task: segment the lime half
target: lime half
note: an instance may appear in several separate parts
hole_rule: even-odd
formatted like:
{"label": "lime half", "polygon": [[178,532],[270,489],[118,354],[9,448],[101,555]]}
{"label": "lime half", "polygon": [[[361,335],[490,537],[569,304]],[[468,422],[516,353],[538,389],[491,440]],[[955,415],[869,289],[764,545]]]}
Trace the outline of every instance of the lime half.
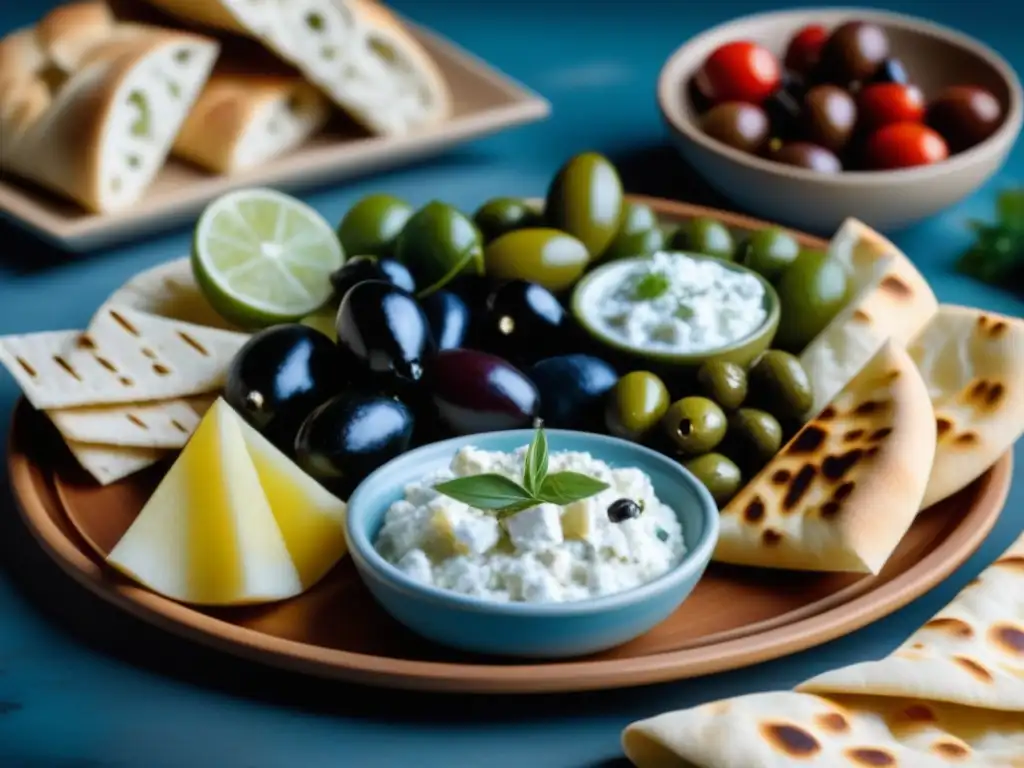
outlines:
{"label": "lime half", "polygon": [[332,287],[328,276],[345,262],[343,249],[333,229],[317,211],[299,200],[271,189],[253,188],[229,193],[210,203],[199,218],[193,239],[192,266],[197,282],[212,305],[224,318],[246,328],[260,328],[279,323],[296,321],[317,310],[331,298]]}

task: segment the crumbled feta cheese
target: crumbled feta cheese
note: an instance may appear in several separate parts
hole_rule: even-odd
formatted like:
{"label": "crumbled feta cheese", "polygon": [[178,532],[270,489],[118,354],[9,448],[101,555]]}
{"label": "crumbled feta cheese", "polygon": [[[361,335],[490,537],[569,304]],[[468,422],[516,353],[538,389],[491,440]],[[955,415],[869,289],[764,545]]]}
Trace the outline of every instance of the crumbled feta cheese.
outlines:
{"label": "crumbled feta cheese", "polygon": [[[390,506],[375,544],[380,554],[413,578],[437,587],[498,602],[563,602],[610,594],[642,585],[665,574],[681,560],[686,549],[676,513],[657,499],[649,477],[636,468],[613,468],[584,452],[559,452],[549,455],[549,472],[577,471],[607,482],[610,487],[595,496],[562,507],[546,503],[530,508],[499,522],[492,513],[473,508],[433,490],[432,485],[451,478],[493,472],[521,480],[526,447],[508,453],[484,451],[467,446],[458,452],[449,467],[405,488],[405,497]],[[644,503],[644,514],[616,525],[607,518],[607,507],[619,498],[630,498]]]}

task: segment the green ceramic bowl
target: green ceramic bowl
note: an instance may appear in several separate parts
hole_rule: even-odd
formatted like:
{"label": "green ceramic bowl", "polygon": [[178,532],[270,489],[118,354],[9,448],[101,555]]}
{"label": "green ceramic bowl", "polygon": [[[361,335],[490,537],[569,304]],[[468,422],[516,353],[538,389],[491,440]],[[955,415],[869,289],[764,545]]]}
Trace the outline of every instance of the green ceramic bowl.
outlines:
{"label": "green ceramic bowl", "polygon": [[626,265],[651,258],[643,256],[615,261],[599,266],[584,276],[576,285],[571,300],[572,313],[578,325],[601,347],[621,364],[634,370],[645,369],[671,377],[692,374],[704,363],[712,360],[732,362],[746,367],[759,355],[770,347],[779,325],[781,304],[778,295],[770,283],[753,270],[734,262],[694,253],[679,252],[695,259],[716,261],[728,269],[753,276],[760,282],[765,291],[764,304],[767,314],[765,321],[750,334],[724,346],[691,353],[682,353],[634,346],[604,331],[591,320],[588,312],[595,304],[597,291],[603,288],[611,272],[624,269]]}

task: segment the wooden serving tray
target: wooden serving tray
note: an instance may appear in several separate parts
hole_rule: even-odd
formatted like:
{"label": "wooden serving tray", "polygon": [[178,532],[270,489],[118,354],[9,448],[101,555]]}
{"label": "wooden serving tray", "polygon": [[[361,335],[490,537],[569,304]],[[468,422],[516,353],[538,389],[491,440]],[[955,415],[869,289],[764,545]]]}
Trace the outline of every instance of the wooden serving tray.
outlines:
{"label": "wooden serving tray", "polygon": [[187,222],[209,201],[232,189],[261,185],[292,191],[404,164],[439,152],[460,143],[518,125],[540,120],[550,114],[550,103],[444,38],[404,19],[405,24],[438,64],[452,90],[453,116],[440,125],[402,137],[368,137],[353,126],[335,123],[304,146],[277,160],[231,176],[215,175],[171,157],[139,204],[125,211],[106,215],[93,214],[68,201],[7,173],[0,175],[0,213],[64,249],[74,251],[96,248]]}
{"label": "wooden serving tray", "polygon": [[[972,555],[996,523],[1010,487],[1013,457],[1008,452],[984,476],[955,496],[921,513],[880,575],[826,574],[736,567],[712,563],[694,591],[673,616],[642,637],[612,650],[581,659],[539,663],[477,656],[437,646],[410,633],[376,605],[347,557],[316,586],[294,599],[271,605],[220,609],[200,609],[176,603],[140,587],[104,565],[103,558],[130,526],[167,468],[167,462],[106,487],[100,487],[80,469],[49,420],[22,399],[16,409],[9,439],[8,460],[13,492],[29,530],[58,565],[89,590],[131,614],[182,637],[245,658],[315,676],[386,687],[453,692],[502,693],[564,692],[624,687],[698,676],[743,667],[822,644],[888,615],[934,587]],[[766,227],[765,222],[685,204],[634,196],[669,221],[709,215],[738,230]],[[797,232],[804,246],[822,247],[822,240]]]}

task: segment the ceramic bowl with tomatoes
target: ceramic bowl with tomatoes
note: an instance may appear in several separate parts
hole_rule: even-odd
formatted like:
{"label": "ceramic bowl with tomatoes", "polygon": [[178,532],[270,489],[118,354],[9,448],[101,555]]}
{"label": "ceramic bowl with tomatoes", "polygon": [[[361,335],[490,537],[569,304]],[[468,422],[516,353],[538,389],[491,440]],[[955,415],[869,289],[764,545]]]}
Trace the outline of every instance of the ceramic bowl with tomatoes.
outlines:
{"label": "ceramic bowl with tomatoes", "polygon": [[884,232],[902,228],[949,206],[975,190],[1001,167],[1021,129],[1024,97],[1016,73],[997,53],[964,35],[923,20],[872,10],[801,9],[748,16],[716,27],[681,46],[663,66],[658,87],[659,105],[682,156],[716,189],[756,215],[827,235],[851,215]]}

